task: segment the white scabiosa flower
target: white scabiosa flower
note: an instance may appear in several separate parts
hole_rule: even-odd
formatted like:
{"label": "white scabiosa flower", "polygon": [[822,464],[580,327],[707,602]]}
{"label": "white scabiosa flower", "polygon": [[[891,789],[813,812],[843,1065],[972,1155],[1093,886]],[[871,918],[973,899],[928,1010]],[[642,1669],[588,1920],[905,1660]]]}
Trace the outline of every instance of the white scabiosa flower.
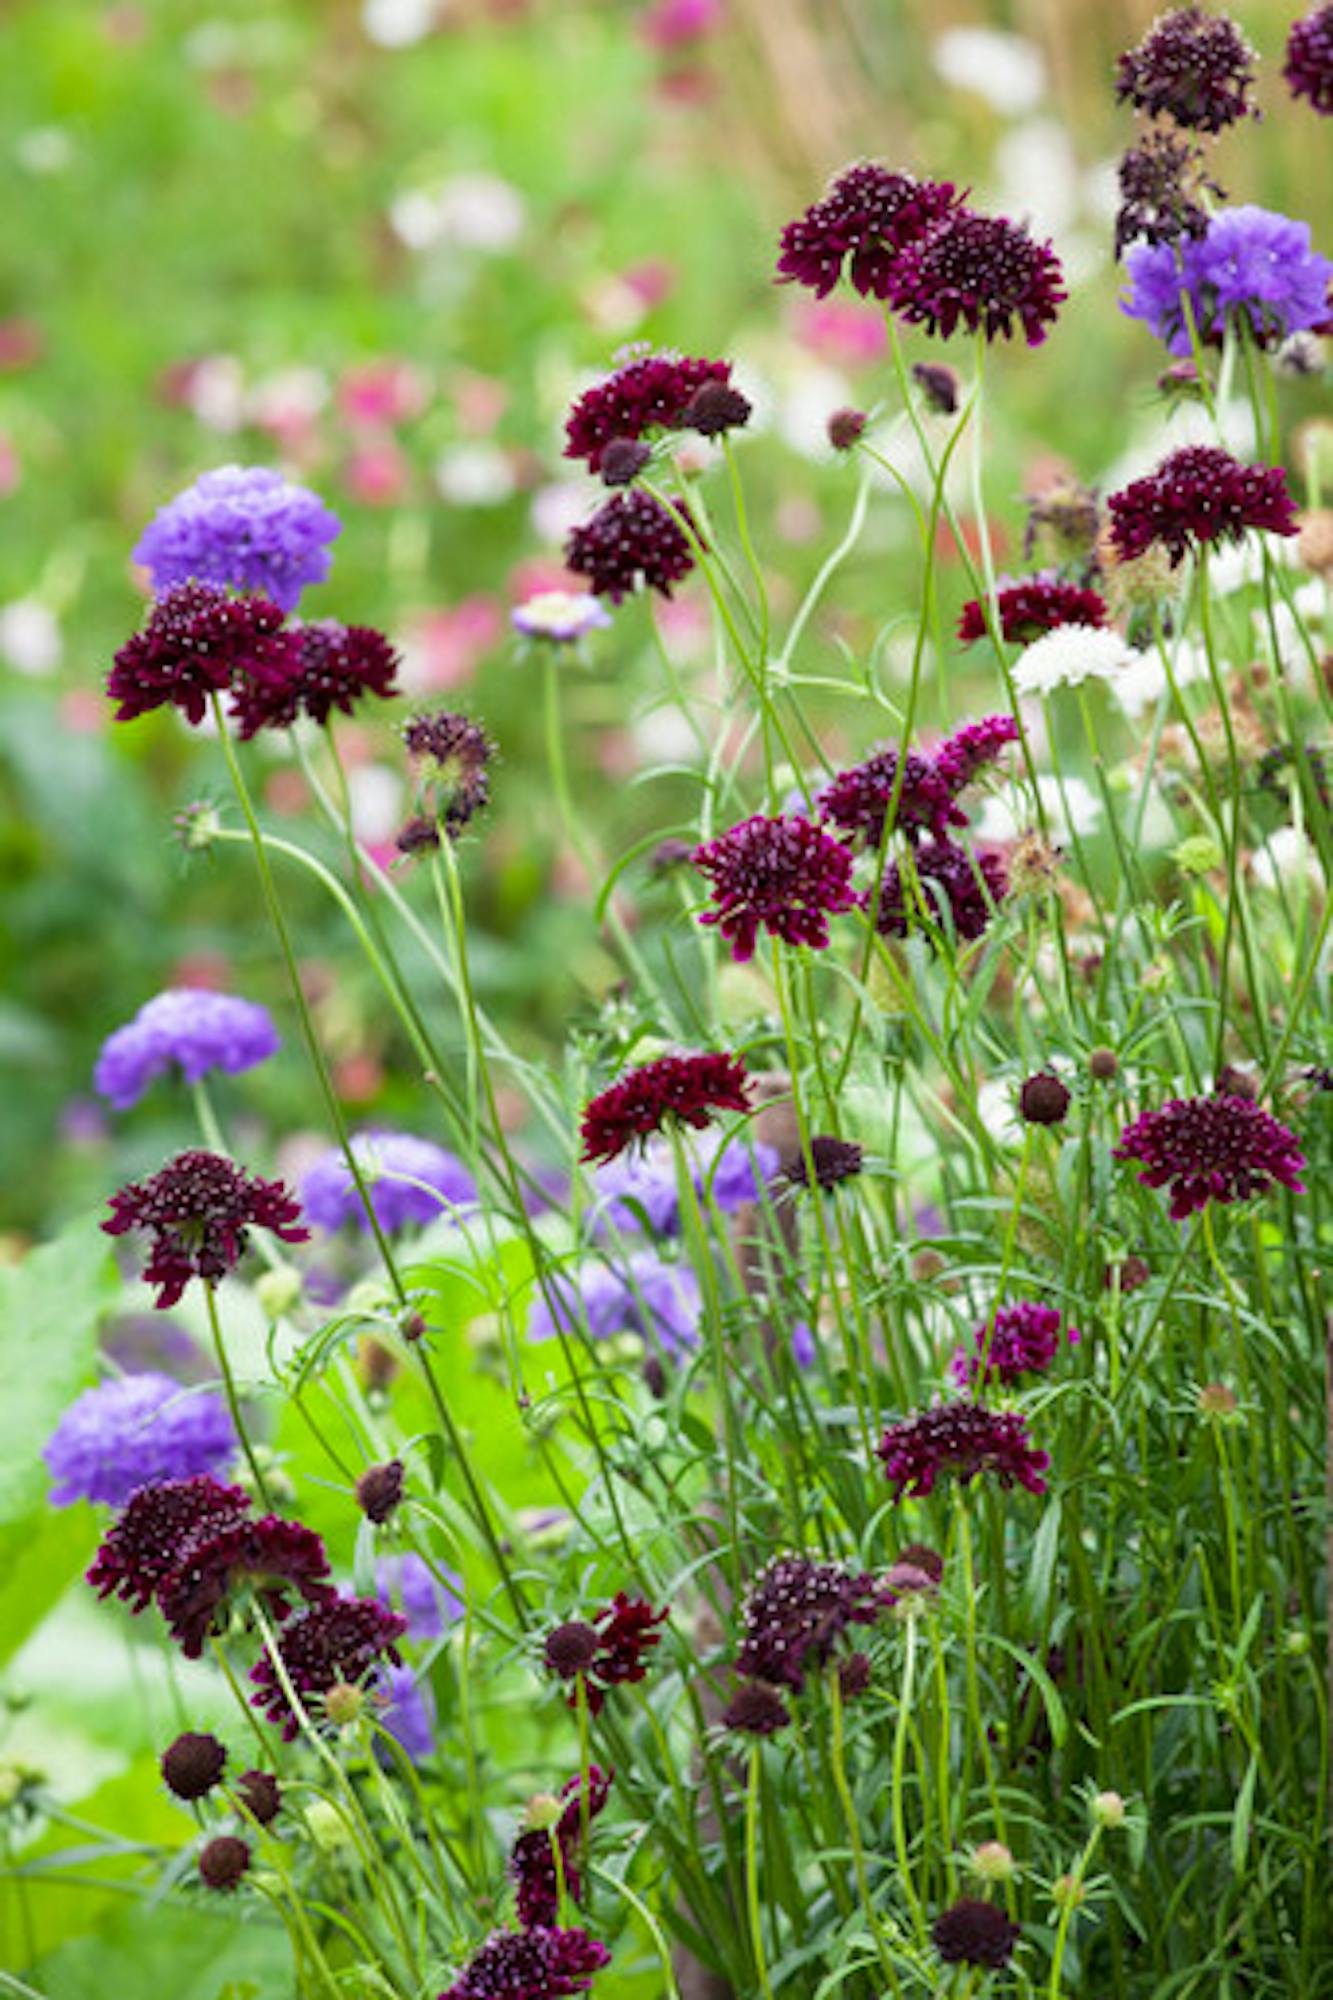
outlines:
{"label": "white scabiosa flower", "polygon": [[1020,694],[1045,695],[1060,687],[1077,686],[1090,679],[1112,680],[1133,662],[1135,656],[1122,636],[1114,630],[1083,624],[1064,624],[1044,633],[1023,650],[1013,668],[1013,684]]}

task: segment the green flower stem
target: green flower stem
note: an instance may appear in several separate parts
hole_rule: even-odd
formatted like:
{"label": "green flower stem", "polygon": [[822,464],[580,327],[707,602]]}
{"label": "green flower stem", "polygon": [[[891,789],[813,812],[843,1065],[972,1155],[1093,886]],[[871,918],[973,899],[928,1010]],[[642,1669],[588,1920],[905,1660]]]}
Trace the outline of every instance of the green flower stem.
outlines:
{"label": "green flower stem", "polygon": [[1062,1972],[1070,1927],[1082,1886],[1100,1841],[1103,1827],[1096,1822],[1069,1878],[1068,1893],[1062,1902],[1053,1950],[1050,1976],[1047,1988],[1047,2000],[1060,2000],[1062,1989]]}
{"label": "green flower stem", "polygon": [[761,1743],[756,1739],[750,1748],[745,1816],[745,1866],[747,1909],[751,1947],[760,1991],[765,2000],[773,2000],[762,1934],[762,1915],[759,1889],[758,1816],[763,1754]]}
{"label": "green flower stem", "polygon": [[203,1286],[212,1340],[233,1424],[261,1503],[266,1511],[272,1511],[272,1498],[254,1453],[243,1416],[218,1314],[214,1284],[206,1279]]}
{"label": "green flower stem", "polygon": [[900,1882],[919,1943],[924,1948],[928,1940],[925,1914],[915,1885],[906,1830],[905,1783],[908,1728],[914,1705],[917,1638],[917,1617],[909,1616],[905,1622],[905,1653],[901,1686],[895,1719],[890,1796],[894,1845]]}
{"label": "green flower stem", "polygon": [[846,1773],[844,1746],[844,1715],[841,1688],[837,1666],[828,1670],[826,1681],[830,1705],[830,1768],[844,1815],[861,1905],[883,1969],[895,1996],[903,2000],[903,1990],[878,1911],[871,1896],[860,1822]]}

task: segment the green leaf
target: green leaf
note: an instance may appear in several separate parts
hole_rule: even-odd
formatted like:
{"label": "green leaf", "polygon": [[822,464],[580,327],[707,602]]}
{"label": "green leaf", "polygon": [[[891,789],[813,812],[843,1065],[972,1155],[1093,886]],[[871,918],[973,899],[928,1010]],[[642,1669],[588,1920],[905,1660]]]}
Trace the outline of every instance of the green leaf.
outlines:
{"label": "green leaf", "polygon": [[[117,1290],[110,1245],[92,1217],[71,1225],[60,1237],[36,1250],[19,1264],[0,1271],[0,1377],[6,1388],[0,1403],[0,1530],[22,1521],[45,1502],[49,1481],[39,1453],[66,1406],[91,1379],[99,1318]],[[0,1535],[0,1578],[4,1575],[4,1538]]]}

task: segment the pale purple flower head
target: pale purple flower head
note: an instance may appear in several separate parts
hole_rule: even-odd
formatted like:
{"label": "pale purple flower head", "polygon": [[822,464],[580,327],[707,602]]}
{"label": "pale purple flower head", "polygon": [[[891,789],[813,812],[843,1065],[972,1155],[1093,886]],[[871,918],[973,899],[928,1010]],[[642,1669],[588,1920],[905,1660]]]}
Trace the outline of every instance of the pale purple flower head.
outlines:
{"label": "pale purple flower head", "polygon": [[315,494],[268,468],[228,465],[207,472],[160,510],[141,537],[132,558],[150,572],[154,594],[190,579],[265,594],[285,612],[293,610],[306,586],[324,581],[332,564],[328,546],[341,532],[341,521]]}
{"label": "pale purple flower head", "polygon": [[1121,306],[1126,315],[1144,321],[1175,355],[1189,356],[1192,345],[1181,301],[1182,291],[1188,296],[1201,340],[1219,342],[1227,320],[1235,314],[1244,317],[1263,346],[1276,346],[1293,333],[1322,326],[1333,316],[1328,297],[1333,262],[1312,249],[1310,225],[1251,204],[1220,211],[1210,219],[1205,234],[1176,243],[1140,244],[1128,251],[1124,262],[1132,290]]}
{"label": "pale purple flower head", "polygon": [[420,1763],[431,1757],[435,1750],[435,1703],[428,1683],[409,1666],[387,1668],[376,1691],[384,1705],[378,1716],[379,1723],[396,1741],[411,1762]]}
{"label": "pale purple flower head", "polygon": [[401,1613],[407,1622],[407,1638],[422,1641],[435,1639],[465,1615],[462,1580],[453,1571],[443,1567],[440,1581],[420,1555],[410,1552],[382,1557],[376,1567],[376,1596],[385,1609]]}
{"label": "pale purple flower head", "polygon": [[[673,1149],[665,1143],[651,1143],[639,1151],[629,1150],[598,1167],[590,1178],[593,1191],[593,1229],[601,1234],[608,1225],[622,1232],[634,1232],[646,1225],[655,1233],[669,1237],[680,1234],[679,1194]],[[725,1215],[762,1198],[762,1187],[776,1171],[780,1161],[776,1149],[758,1142],[752,1146],[712,1133],[686,1145],[693,1183],[702,1203],[710,1197]]]}
{"label": "pale purple flower head", "polygon": [[597,596],[587,593],[553,590],[536,593],[511,611],[511,625],[524,637],[556,645],[573,644],[595,630],[609,627],[612,622],[611,614]]}
{"label": "pale purple flower head", "polygon": [[558,1331],[575,1332],[586,1319],[588,1332],[596,1339],[626,1332],[637,1333],[671,1357],[696,1344],[702,1307],[698,1281],[689,1265],[669,1265],[651,1251],[641,1251],[614,1268],[598,1261],[586,1263],[576,1274],[566,1271],[550,1273],[547,1282],[555,1310],[543,1295],[536,1296],[528,1336],[536,1341],[553,1338]]}
{"label": "pale purple flower head", "polygon": [[[351,1147],[365,1177],[370,1200],[381,1228],[388,1233],[413,1225],[424,1225],[476,1202],[476,1185],[457,1158],[435,1143],[410,1134],[376,1131],[355,1135]],[[370,1223],[343,1152],[334,1147],[312,1164],[302,1183],[302,1200],[309,1219],[332,1233],[349,1224],[366,1233]]]}
{"label": "pale purple flower head", "polygon": [[104,1044],[94,1071],[94,1088],[119,1111],[133,1106],[156,1078],[178,1064],[185,1081],[193,1084],[215,1069],[234,1075],[264,1062],[281,1044],[271,1017],[262,1005],[205,989],[177,988],[164,991],[145,1004],[130,1022],[113,1033]]}
{"label": "pale purple flower head", "polygon": [[42,1452],[55,1483],[49,1496],[52,1505],[65,1506],[84,1499],[119,1508],[140,1485],[223,1472],[235,1455],[237,1441],[227,1409],[216,1396],[188,1391],[163,1374],[145,1373],[108,1381],[84,1392],[69,1406]]}

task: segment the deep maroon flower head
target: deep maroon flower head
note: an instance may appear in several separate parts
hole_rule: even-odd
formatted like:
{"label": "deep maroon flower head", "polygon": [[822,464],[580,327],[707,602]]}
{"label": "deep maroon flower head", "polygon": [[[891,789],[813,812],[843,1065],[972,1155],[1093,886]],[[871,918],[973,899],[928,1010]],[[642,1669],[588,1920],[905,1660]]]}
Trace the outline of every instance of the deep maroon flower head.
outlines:
{"label": "deep maroon flower head", "polygon": [[266,1180],[209,1151],[195,1150],[176,1155],[155,1175],[122,1188],[110,1198],[112,1217],[101,1226],[113,1236],[141,1228],[151,1233],[151,1253],[143,1274],[146,1282],[159,1288],[156,1306],[164,1310],[176,1302],[193,1276],[214,1284],[235,1267],[247,1248],[249,1226],[266,1228],[288,1243],[307,1240],[309,1232],[299,1224],[300,1206],[281,1182]]}
{"label": "deep maroon flower head", "polygon": [[[424,768],[433,806],[435,826],[442,826],[451,839],[456,839],[471,819],[488,805],[490,798],[489,766],[495,754],[495,745],[481,725],[459,713],[448,711],[413,715],[403,727],[402,736],[409,754]],[[417,849],[430,844],[419,835],[413,839]]]}
{"label": "deep maroon flower head", "polygon": [[1062,1123],[1066,1117],[1072,1100],[1070,1090],[1054,1072],[1044,1071],[1036,1073],[1025,1080],[1021,1087],[1019,1097],[1019,1113],[1025,1123],[1052,1126]]}
{"label": "deep maroon flower head", "polygon": [[[948,917],[959,940],[972,941],[984,934],[993,914],[1008,892],[1008,876],[1002,856],[991,852],[974,854],[947,841],[935,841],[915,848],[913,862],[922,895],[940,925]],[[915,894],[909,907],[901,869],[895,863],[885,872],[880,889],[876,925],[882,935],[906,938],[912,926],[917,907]]]}
{"label": "deep maroon flower head", "polygon": [[755,816],[694,850],[693,865],[711,881],[713,909],[700,917],[701,924],[718,926],[738,963],[752,959],[760,927],[787,943],[824,949],[829,943],[828,916],[862,906],[863,898],[852,886],[852,857],[846,845],[799,815]]}
{"label": "deep maroon flower head", "polygon": [[844,407],[836,410],[828,417],[826,429],[829,442],[833,449],[840,452],[848,452],[857,444],[867,429],[868,417],[864,411],[849,407]]}
{"label": "deep maroon flower head", "polygon": [[728,382],[711,380],[701,385],[691,398],[682,415],[682,425],[704,437],[713,438],[746,425],[753,411],[752,402]]}
{"label": "deep maroon flower head", "polygon": [[326,1581],[330,1566],[323,1541],[310,1528],[269,1515],[255,1520],[247,1518],[204,1524],[182,1543],[176,1564],[159,1586],[156,1599],[172,1635],[188,1658],[198,1658],[210,1633],[222,1629],[226,1613],[241,1589],[253,1590],[274,1620],[287,1616],[293,1590],[310,1603],[329,1603],[337,1594]]}
{"label": "deep maroon flower head", "polygon": [[695,396],[706,384],[730,385],[731,363],[720,360],[663,354],[638,355],[580,396],[567,418],[565,456],[583,459],[594,474],[602,470],[602,453],[615,440],[637,441],[653,431],[680,429],[688,420],[685,414]]}
{"label": "deep maroon flower head", "polygon": [[1051,1306],[1026,1301],[998,1309],[993,1318],[973,1329],[971,1351],[960,1350],[951,1361],[951,1375],[962,1389],[971,1389],[979,1380],[1012,1385],[1029,1375],[1045,1373],[1060,1350],[1062,1334],[1072,1346],[1081,1339],[1078,1329],[1065,1323],[1059,1310]]}
{"label": "deep maroon flower head", "polygon": [[928,1495],[942,1476],[952,1475],[965,1485],[982,1473],[991,1473],[1006,1489],[1018,1484],[1031,1493],[1044,1493],[1047,1484],[1041,1475],[1049,1463],[1049,1455],[1030,1446],[1024,1419],[1014,1412],[996,1413],[967,1400],[937,1405],[886,1428],[876,1451],[899,1500],[906,1494]]}
{"label": "deep maroon flower head", "polygon": [[600,460],[600,473],[604,485],[614,488],[630,485],[652,459],[652,448],[646,443],[639,439],[613,438],[602,449]]}
{"label": "deep maroon flower head", "polygon": [[1275,466],[1245,466],[1219,447],[1196,445],[1177,448],[1150,474],[1109,497],[1114,551],[1124,561],[1131,561],[1157,544],[1167,549],[1174,567],[1191,547],[1240,538],[1250,528],[1285,536],[1298,534],[1299,524],[1283,470]]}
{"label": "deep maroon flower head", "polygon": [[394,846],[402,856],[409,858],[441,848],[441,839],[438,823],[435,819],[421,815],[415,815],[395,835]]}
{"label": "deep maroon flower head", "polygon": [[975,1898],[962,1898],[936,1918],[931,1927],[932,1939],[942,1959],[949,1964],[961,1963],[981,1968],[1002,1969],[1008,1964],[1021,1934],[1020,1928],[996,1905]]}
{"label": "deep maroon flower head", "polygon": [[760,1737],[766,1737],[789,1725],[793,1718],[782,1696],[776,1688],[762,1681],[749,1680],[741,1683],[720,1718],[723,1726],[729,1730]]}
{"label": "deep maroon flower head", "polygon": [[1205,193],[1220,197],[1222,189],[1203,172],[1203,150],[1178,133],[1165,128],[1156,128],[1125,153],[1117,169],[1121,200],[1115,223],[1114,250],[1118,259],[1130,243],[1140,241],[1155,245],[1203,236],[1208,226],[1208,214],[1199,197]]}
{"label": "deep maroon flower head", "polygon": [[664,596],[695,567],[688,527],[699,538],[684,503],[674,502],[668,507],[639,488],[613,494],[587,522],[571,531],[564,549],[565,567],[586,579],[592,592],[616,603],[641,589],[654,588]]}
{"label": "deep maroon flower head", "polygon": [[841,1696],[844,1701],[853,1700],[865,1693],[870,1685],[872,1677],[872,1662],[864,1651],[855,1651],[841,1662],[838,1671],[838,1679]]}
{"label": "deep maroon flower head", "polygon": [[370,1466],[357,1479],[355,1487],[356,1499],[363,1513],[374,1525],[382,1525],[387,1522],[402,1500],[404,1488],[404,1466],[402,1460],[396,1458],[387,1462]]}
{"label": "deep maroon flower head", "polygon": [[1132,1252],[1118,1263],[1108,1263],[1103,1274],[1103,1287],[1107,1290],[1118,1290],[1123,1297],[1141,1289],[1151,1278],[1151,1268],[1146,1259]]}
{"label": "deep maroon flower head", "polygon": [[584,1620],[564,1622],[548,1634],[544,1644],[543,1659],[548,1670],[562,1679],[571,1679],[590,1670],[598,1652],[601,1639],[596,1626]]}
{"label": "deep maroon flower head", "polygon": [[541,1926],[514,1933],[497,1933],[484,1944],[455,1983],[439,1996],[439,2000],[553,2000],[589,1989],[593,1974],[610,1962],[610,1952],[582,1930]]}
{"label": "deep maroon flower head", "polygon": [[[647,1671],[645,1655],[660,1643],[659,1627],[669,1617],[669,1607],[656,1613],[645,1599],[630,1599],[623,1591],[591,1622],[575,1620],[554,1629],[545,1642],[543,1657],[548,1670],[565,1680],[583,1680],[590,1712],[598,1714],[610,1686],[643,1680]],[[577,1705],[577,1688],[568,1696],[571,1707]]]}
{"label": "deep maroon flower head", "polygon": [[632,1069],[587,1104],[580,1126],[583,1161],[606,1162],[672,1123],[703,1130],[717,1111],[747,1112],[752,1108],[751,1081],[740,1059],[724,1053],[702,1052],[664,1057]]}
{"label": "deep maroon flower head", "polygon": [[738,1674],[800,1692],[807,1667],[825,1665],[841,1637],[852,1625],[873,1625],[891,1600],[882,1583],[871,1574],[795,1555],[775,1557],[751,1586],[743,1609],[744,1637],[734,1665]]}
{"label": "deep maroon flower head", "polygon": [[[1002,587],[997,591],[996,608],[1003,640],[1026,645],[1045,632],[1069,623],[1101,628],[1107,621],[1107,606],[1098,592],[1046,575],[1036,575]],[[988,635],[986,608],[975,598],[964,604],[957,627],[960,642],[970,645]]]}
{"label": "deep maroon flower head", "polygon": [[1019,325],[1029,347],[1042,343],[1066,296],[1061,265],[1049,243],[1036,242],[1025,228],[1006,219],[957,210],[903,251],[890,270],[888,296],[891,307],[911,324],[924,324],[931,333],[948,339],[960,325],[970,332],[984,331],[986,339],[1009,338]]}
{"label": "deep maroon flower head", "polygon": [[135,1493],[104,1538],[86,1578],[100,1596],[119,1595],[136,1613],[143,1611],[178,1564],[194,1535],[223,1528],[243,1519],[249,1512],[250,1498],[241,1488],[224,1485],[206,1474],[187,1479],[144,1486]]}
{"label": "deep maroon flower head", "polygon": [[1292,24],[1287,43],[1283,75],[1293,96],[1305,98],[1321,116],[1333,116],[1333,4],[1324,4]]}
{"label": "deep maroon flower head", "polygon": [[178,707],[195,726],[203,720],[211,695],[245,683],[274,688],[283,686],[293,671],[297,657],[295,634],[283,628],[283,611],[265,597],[232,597],[218,585],[186,581],[166,591],[152,606],[146,626],[118,651],[107,681],[107,694],[119,704],[114,719],[123,722],[168,704]]}
{"label": "deep maroon flower head", "polygon": [[272,1774],[250,1768],[236,1782],[236,1792],[246,1809],[261,1826],[267,1826],[275,1820],[282,1806],[282,1791],[277,1779]]}
{"label": "deep maroon flower head", "polygon": [[207,1887],[216,1891],[229,1892],[235,1889],[251,1865],[251,1850],[245,1841],[234,1835],[219,1835],[208,1841],[200,1852],[198,1862],[200,1876]]}
{"label": "deep maroon flower head", "polygon": [[187,1802],[206,1796],[218,1783],[225,1767],[227,1755],[225,1747],[216,1737],[208,1733],[186,1732],[177,1737],[161,1756],[160,1766],[164,1782],[175,1796]]}
{"label": "deep maroon flower head", "polygon": [[849,259],[848,275],[857,292],[881,299],[888,297],[894,258],[957,205],[960,198],[952,184],[919,179],[910,174],[892,171],[875,162],[863,162],[844,170],[833,180],[824,196],[782,231],[777,272],[779,282],[797,282],[824,298],[834,289]]}
{"label": "deep maroon flower head", "polygon": [[[402,1665],[395,1643],[407,1629],[407,1620],[375,1601],[337,1597],[328,1602],[314,1605],[285,1622],[276,1641],[289,1680],[303,1702],[326,1695],[335,1685],[361,1686],[383,1660]],[[266,1654],[253,1669],[250,1677],[260,1690],[251,1701],[281,1727],[284,1740],[294,1740],[300,1726],[271,1660]]]}
{"label": "deep maroon flower head", "polygon": [[347,626],[331,619],[302,626],[293,634],[295,656],[288,674],[282,681],[243,676],[235,688],[231,712],[240,725],[240,737],[246,741],[262,729],[290,728],[301,714],[324,726],[334,708],[350,716],[357,702],[368,694],[387,699],[398,693],[394,678],[402,660],[388,639],[376,629],[358,625]]}
{"label": "deep maroon flower head", "polygon": [[911,372],[928,406],[938,414],[951,415],[956,413],[960,404],[961,384],[957,371],[944,363],[922,362],[913,365]]}
{"label": "deep maroon flower head", "polygon": [[895,746],[885,746],[857,765],[838,773],[819,794],[816,804],[821,814],[873,852],[883,844],[887,814],[893,806],[892,828],[915,838],[925,832],[943,834],[950,825],[966,825],[966,815],[955,805],[951,789],[930,760],[912,749],[903,758]]}
{"label": "deep maroon flower head", "polygon": [[893,1568],[909,1567],[922,1573],[937,1587],[943,1579],[944,1563],[942,1556],[928,1545],[912,1543],[899,1550]]}
{"label": "deep maroon flower head", "polygon": [[1305,1162],[1295,1135],[1251,1100],[1223,1093],[1209,1097],[1173,1100],[1158,1109],[1144,1112],[1123,1134],[1113,1156],[1141,1163],[1140,1183],[1153,1188],[1170,1187],[1170,1216],[1181,1221],[1213,1200],[1226,1205],[1262,1195],[1275,1181],[1298,1193],[1304,1190],[1299,1175]]}
{"label": "deep maroon flower head", "polygon": [[[559,1796],[564,1805],[552,1824],[530,1828],[518,1835],[509,1857],[509,1873],[517,1887],[517,1915],[525,1928],[555,1924],[559,1911],[559,1878],[562,1874],[567,1895],[576,1905],[583,1900],[583,1883],[578,1861],[585,1816],[582,1773],[568,1779]],[[590,1823],[605,1808],[614,1774],[604,1772],[595,1764],[589,1767],[585,1819]],[[556,1848],[561,1859],[557,1872]]]}
{"label": "deep maroon flower head", "polygon": [[1246,116],[1259,114],[1251,101],[1255,56],[1234,21],[1190,4],[1159,17],[1137,47],[1118,57],[1115,96],[1151,116],[1165,116],[1184,128],[1214,133]]}
{"label": "deep maroon flower head", "polygon": [[818,1135],[811,1138],[809,1144],[810,1159],[808,1164],[804,1151],[795,1148],[784,1160],[784,1179],[795,1185],[805,1187],[810,1185],[812,1167],[815,1186],[825,1190],[831,1189],[844,1180],[857,1175],[862,1171],[864,1155],[861,1145],[828,1135]]}
{"label": "deep maroon flower head", "polygon": [[981,769],[997,760],[1004,748],[1020,739],[1020,730],[1011,715],[992,715],[962,726],[933,752],[932,761],[936,774],[952,796],[956,796],[967,787]]}

